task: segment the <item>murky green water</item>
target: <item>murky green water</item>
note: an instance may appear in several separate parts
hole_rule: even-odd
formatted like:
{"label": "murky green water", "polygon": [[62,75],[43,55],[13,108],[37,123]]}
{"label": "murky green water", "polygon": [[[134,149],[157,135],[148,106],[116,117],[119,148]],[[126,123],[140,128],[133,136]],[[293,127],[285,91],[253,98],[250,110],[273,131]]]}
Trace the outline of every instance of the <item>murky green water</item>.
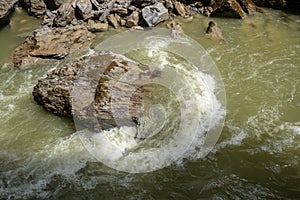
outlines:
{"label": "murky green water", "polygon": [[[71,120],[54,116],[35,104],[31,95],[32,89],[38,79],[46,74],[52,67],[40,69],[20,70],[10,69],[4,65],[0,72],[0,199],[12,198],[54,198],[63,199],[67,198],[88,199],[194,199],[198,198],[231,199],[300,199],[300,38],[300,16],[288,15],[280,11],[266,10],[264,15],[249,17],[244,20],[224,19],[214,19],[222,30],[226,41],[220,45],[203,37],[208,18],[200,17],[182,26],[186,34],[195,39],[210,52],[219,69],[226,87],[227,103],[227,115],[225,125],[220,139],[212,152],[203,159],[191,158],[180,164],[146,174],[127,174],[110,169],[95,160],[83,147],[75,132],[74,126]],[[39,22],[21,12],[17,12],[13,17],[11,27],[6,27],[0,31],[0,62],[1,66],[7,61],[13,49],[22,42],[26,33],[37,27]]]}

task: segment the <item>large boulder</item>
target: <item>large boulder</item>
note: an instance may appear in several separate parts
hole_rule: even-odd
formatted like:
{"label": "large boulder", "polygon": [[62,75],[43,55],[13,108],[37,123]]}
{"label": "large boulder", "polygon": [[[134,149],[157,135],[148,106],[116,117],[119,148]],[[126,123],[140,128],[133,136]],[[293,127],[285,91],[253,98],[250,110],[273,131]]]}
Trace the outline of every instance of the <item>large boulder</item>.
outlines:
{"label": "large boulder", "polygon": [[216,2],[214,6],[214,8],[211,14],[209,15],[212,17],[222,17],[237,18],[241,19],[245,17],[246,15],[246,14],[240,4],[235,0],[221,0],[217,2]]}
{"label": "large boulder", "polygon": [[48,74],[46,78],[39,80],[33,91],[34,100],[45,109],[59,116],[72,117],[81,128],[105,129],[121,125],[132,125],[132,122],[140,117],[143,96],[146,92],[142,87],[138,87],[131,83],[134,79],[127,83],[121,78],[125,76],[132,77],[137,77],[141,76],[151,78],[159,76],[159,73],[152,71],[146,66],[131,60],[121,55],[108,52],[100,52],[91,54],[80,59],[58,67]]}
{"label": "large boulder", "polygon": [[14,9],[15,5],[17,4],[18,0],[1,0],[0,3],[0,28],[4,25],[9,23],[9,19],[8,18],[10,14]]}
{"label": "large boulder", "polygon": [[247,14],[252,15],[256,14],[258,12],[262,13],[263,11],[254,4],[252,0],[237,0],[237,1],[241,6],[242,8]]}
{"label": "large boulder", "polygon": [[36,63],[37,60],[50,59],[57,59],[57,60],[65,58],[68,55],[74,52],[83,51],[87,50],[95,37],[95,35],[90,32],[85,28],[80,26],[71,26],[73,27],[55,28],[42,28],[38,29],[31,33],[20,46],[15,49],[13,56],[13,63],[15,67],[20,68],[27,68]]}
{"label": "large boulder", "polygon": [[144,7],[142,10],[142,16],[147,26],[151,27],[155,26],[161,22],[165,21],[165,20],[169,19],[169,16],[168,9],[164,7],[165,6],[161,3],[156,3],[156,4]]}

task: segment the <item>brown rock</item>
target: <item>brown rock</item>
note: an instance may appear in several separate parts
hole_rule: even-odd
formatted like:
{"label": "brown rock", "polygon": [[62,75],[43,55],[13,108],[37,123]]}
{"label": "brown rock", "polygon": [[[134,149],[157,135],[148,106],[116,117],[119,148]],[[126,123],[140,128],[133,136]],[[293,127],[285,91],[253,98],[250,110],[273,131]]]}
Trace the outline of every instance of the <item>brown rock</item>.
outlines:
{"label": "brown rock", "polygon": [[14,11],[14,8],[18,1],[16,0],[4,0],[0,1],[0,28],[4,25],[9,23],[9,19],[8,18],[10,14]]}
{"label": "brown rock", "polygon": [[[131,60],[121,55],[106,52],[102,52],[83,57],[79,60],[58,67],[47,75],[47,77],[38,82],[33,91],[34,100],[48,111],[60,116],[73,117],[77,125],[80,124],[81,128],[105,129],[120,125],[132,125],[133,118],[138,118],[140,114],[143,95],[146,91],[141,87],[129,83],[135,80],[130,80],[130,77],[137,77],[142,74],[144,77],[153,78],[159,76],[159,73],[150,71],[148,67]],[[129,82],[127,83],[121,78],[125,76]]]}
{"label": "brown rock", "polygon": [[92,20],[88,20],[88,30],[92,32],[103,32],[108,30],[108,23],[106,23],[96,22]]}
{"label": "brown rock", "polygon": [[222,42],[225,41],[221,30],[214,21],[210,21],[208,25],[208,27],[206,31],[206,35],[208,38],[218,42]]}
{"label": "brown rock", "polygon": [[26,68],[33,64],[39,57],[41,60],[46,59],[60,59],[64,58],[71,53],[80,51],[84,51],[88,49],[91,43],[95,36],[94,34],[90,33],[87,29],[80,26],[72,26],[74,27],[60,28],[43,28],[35,30],[32,34],[27,37],[24,42],[20,46],[15,49],[13,56],[13,63],[15,67],[22,68]]}
{"label": "brown rock", "polygon": [[239,3],[235,0],[220,0],[222,1],[218,1],[213,8],[214,9],[210,16],[213,17],[224,17],[235,18],[239,18],[241,19],[246,16],[246,14],[243,10]]}
{"label": "brown rock", "polygon": [[139,13],[136,11],[135,11],[131,13],[132,14],[128,16],[126,24],[127,27],[130,28],[134,26],[137,26],[139,21]]}
{"label": "brown rock", "polygon": [[39,0],[23,0],[25,1],[20,1],[22,2],[21,5],[27,9],[28,13],[37,17],[42,18],[44,15],[47,9],[47,7],[45,3],[43,2],[45,1]]}
{"label": "brown rock", "polygon": [[114,14],[109,14],[111,15],[108,15],[107,19],[110,24],[116,29],[119,28],[119,24],[118,20],[120,19],[118,15]]}
{"label": "brown rock", "polygon": [[92,12],[92,5],[90,1],[91,0],[77,0],[76,2],[75,0],[76,6],[76,10],[77,8],[78,12],[82,18],[83,20],[88,19],[92,17],[93,16],[91,12]]}
{"label": "brown rock", "polygon": [[71,23],[75,18],[75,11],[72,5],[72,4],[74,0],[69,0],[71,1],[66,1],[60,6],[56,12],[55,16],[53,20],[53,25],[56,26],[61,27],[65,27],[67,25],[71,24]]}
{"label": "brown rock", "polygon": [[185,9],[183,4],[179,2],[175,2],[174,5],[175,5],[175,9],[180,16],[184,17],[186,14]]}
{"label": "brown rock", "polygon": [[255,5],[252,1],[253,0],[237,0],[237,1],[241,6],[244,11],[248,14],[253,15],[257,13],[258,12],[262,13],[263,11]]}

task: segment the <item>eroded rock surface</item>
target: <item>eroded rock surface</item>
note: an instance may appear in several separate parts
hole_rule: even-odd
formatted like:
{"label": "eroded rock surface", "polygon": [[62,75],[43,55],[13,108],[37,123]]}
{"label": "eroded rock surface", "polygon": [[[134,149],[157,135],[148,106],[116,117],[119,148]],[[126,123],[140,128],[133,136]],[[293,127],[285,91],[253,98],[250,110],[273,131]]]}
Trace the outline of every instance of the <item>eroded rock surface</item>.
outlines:
{"label": "eroded rock surface", "polygon": [[14,52],[13,57],[13,63],[15,67],[20,68],[26,68],[33,64],[37,64],[37,60],[42,61],[45,59],[57,59],[57,60],[65,58],[68,55],[74,52],[79,52],[87,50],[95,37],[95,35],[90,32],[85,28],[80,26],[71,26],[73,27],[57,28],[41,28],[36,30],[30,35],[26,38],[22,45],[17,48]]}
{"label": "eroded rock surface", "polygon": [[131,60],[121,55],[108,52],[102,52],[86,56],[76,61],[58,67],[47,75],[47,77],[38,82],[33,91],[34,100],[41,105],[47,110],[59,116],[73,117],[77,125],[80,124],[81,128],[104,129],[122,125],[132,125],[132,118],[138,118],[141,112],[141,104],[143,95],[146,91],[141,87],[137,86],[135,78],[143,76],[149,79],[159,76],[159,72],[152,71],[146,66]]}
{"label": "eroded rock surface", "polygon": [[10,14],[11,14],[14,9],[15,5],[17,4],[18,0],[1,0],[0,3],[0,28],[4,25],[9,23],[9,19],[8,18]]}

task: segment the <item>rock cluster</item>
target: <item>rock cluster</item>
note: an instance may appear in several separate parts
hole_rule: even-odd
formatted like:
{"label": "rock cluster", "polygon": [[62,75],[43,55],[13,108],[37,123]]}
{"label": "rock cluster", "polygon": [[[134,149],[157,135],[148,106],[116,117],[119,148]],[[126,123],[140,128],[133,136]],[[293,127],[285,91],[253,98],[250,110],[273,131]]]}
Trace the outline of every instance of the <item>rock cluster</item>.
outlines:
{"label": "rock cluster", "polygon": [[38,17],[43,18],[43,25],[51,27],[64,27],[68,25],[85,25],[92,31],[103,31],[107,30],[107,24],[108,24],[115,28],[122,26],[130,28],[137,26],[154,26],[163,21],[167,20],[174,15],[178,15],[183,17],[187,17],[195,13],[201,13],[208,16],[216,16],[227,17],[242,18],[247,14],[253,14],[260,10],[256,6],[251,0],[202,0],[196,1],[158,0],[69,0],[65,1],[59,0],[44,1],[38,0],[22,0],[21,5],[28,10],[29,13]]}

